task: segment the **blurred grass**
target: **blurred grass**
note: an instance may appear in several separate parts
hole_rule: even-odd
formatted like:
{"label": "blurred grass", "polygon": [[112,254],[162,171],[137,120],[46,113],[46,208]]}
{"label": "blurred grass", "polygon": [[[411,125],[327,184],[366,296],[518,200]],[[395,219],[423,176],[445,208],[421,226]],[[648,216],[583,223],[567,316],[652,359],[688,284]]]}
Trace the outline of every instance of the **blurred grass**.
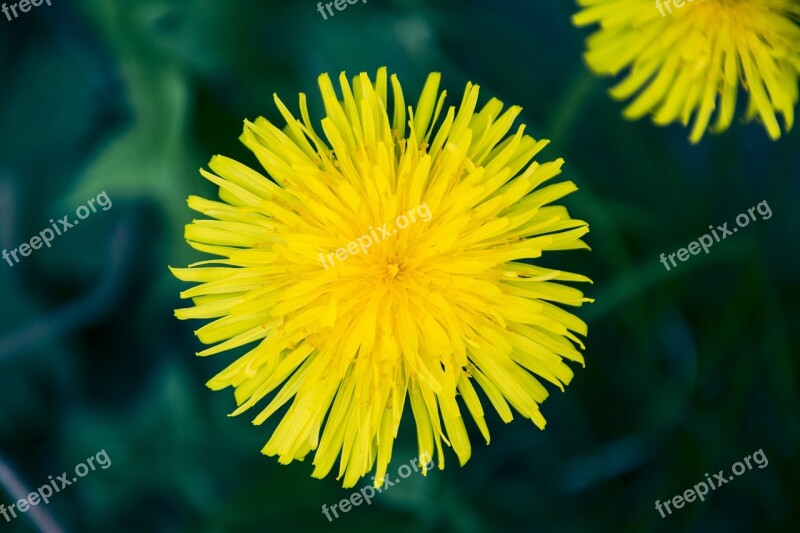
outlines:
{"label": "blurred grass", "polygon": [[[104,189],[115,204],[12,269],[0,264],[0,452],[32,487],[106,448],[113,467],[90,475],[53,500],[47,510],[69,531],[217,531],[378,529],[382,531],[578,531],[591,530],[786,531],[797,522],[798,464],[798,252],[800,181],[797,130],[772,144],[757,124],[737,124],[723,136],[708,136],[699,147],[689,147],[684,129],[621,120],[621,105],[607,97],[610,81],[591,76],[580,61],[585,33],[570,27],[571,2],[369,1],[323,22],[312,2],[86,0],[35,10],[10,24],[0,19],[0,246],[11,249]],[[491,446],[482,446],[473,427],[474,457],[461,469],[451,454],[448,469],[410,480],[328,524],[320,509],[350,495],[334,479],[312,480],[309,461],[284,467],[258,453],[274,426],[253,427],[246,418],[226,418],[233,407],[232,394],[209,392],[203,384],[233,356],[197,360],[192,326],[173,319],[181,287],[165,269],[197,258],[182,241],[182,227],[192,216],[185,204],[187,194],[213,195],[196,171],[218,152],[254,165],[256,161],[237,141],[243,119],[262,115],[280,122],[271,99],[275,92],[294,107],[296,92],[305,91],[318,115],[317,74],[372,71],[386,63],[412,95],[430,70],[442,71],[452,104],[468,79],[481,84],[483,101],[491,96],[524,107],[523,119],[535,136],[553,140],[541,158],[566,157],[565,176],[581,188],[566,202],[572,214],[591,223],[590,253],[571,252],[543,258],[545,263],[590,275],[595,283],[587,291],[598,301],[578,312],[590,323],[586,362],[564,394],[555,392],[542,408],[549,424],[543,433],[519,420],[506,426],[490,413]],[[653,506],[761,447],[771,461],[663,521]],[[658,261],[659,253],[670,253],[764,199],[775,214],[667,273]],[[398,463],[416,456],[413,424],[405,420],[394,456]],[[0,525],[2,531],[31,531],[25,519]]]}

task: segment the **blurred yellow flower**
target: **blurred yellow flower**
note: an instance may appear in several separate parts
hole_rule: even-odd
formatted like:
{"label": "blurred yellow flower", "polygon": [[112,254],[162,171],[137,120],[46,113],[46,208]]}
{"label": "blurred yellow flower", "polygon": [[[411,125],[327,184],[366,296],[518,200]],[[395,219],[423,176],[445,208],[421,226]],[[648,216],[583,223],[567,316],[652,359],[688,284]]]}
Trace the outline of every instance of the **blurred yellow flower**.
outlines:
{"label": "blurred yellow flower", "polygon": [[800,74],[800,2],[795,0],[696,0],[679,5],[672,0],[578,0],[583,9],[573,17],[574,25],[582,26],[598,23],[601,28],[588,38],[586,59],[591,68],[599,74],[616,75],[627,68],[627,77],[610,91],[616,99],[634,98],[624,111],[625,118],[637,119],[649,113],[660,126],[679,120],[685,127],[693,119],[690,140],[694,144],[701,140],[716,109],[716,121],[712,131],[726,131],[734,118],[739,82],[749,95],[746,119],[758,117],[773,140],[780,138],[781,128],[776,115],[782,115],[785,130],[791,130],[794,120],[794,110],[798,97],[798,78]]}
{"label": "blurred yellow flower", "polygon": [[[292,400],[263,452],[286,464],[315,450],[313,477],[325,477],[340,457],[339,476],[349,488],[376,466],[375,485],[384,480],[407,397],[417,426],[419,455],[438,456],[439,469],[444,467],[443,443],[452,446],[462,465],[471,456],[471,446],[460,410],[465,405],[488,443],[489,435],[476,383],[506,423],[512,419],[510,405],[541,428],[546,424],[538,406],[549,394],[535,375],[562,388],[574,375],[563,359],[584,362],[574,345],[587,330],[583,321],[549,302],[578,306],[590,299],[560,281],[585,282],[587,277],[524,263],[545,251],[587,248],[580,238],[589,231],[586,222],[571,219],[565,207],[546,205],[577,189],[571,181],[540,186],[560,173],[563,159],[540,164],[531,160],[549,142],[524,135],[524,125],[507,137],[521,109],[515,106],[502,113],[503,104],[494,98],[476,113],[479,87],[468,83],[459,109],[450,106],[437,129],[446,93],[439,93],[440,74],[430,74],[415,109],[407,108],[399,81],[380,68],[374,83],[363,72],[350,83],[344,74],[340,75],[341,101],[327,75],[318,78],[326,114],[321,123],[324,139],[311,123],[304,93],[299,97],[300,121],[275,96],[275,102],[287,124],[282,130],[263,118],[246,123],[241,140],[254,153],[272,180],[238,162],[216,155],[202,175],[219,187],[220,202],[190,196],[188,206],[208,217],[186,225],[186,240],[195,249],[220,257],[172,271],[180,280],[199,283],[181,294],[195,305],[175,312],[179,319],[216,319],[195,332],[203,343],[216,345],[198,354],[204,357],[258,342],[207,384],[214,390],[234,386],[239,415],[275,392],[253,423],[260,424]],[[347,261],[340,257],[341,246],[377,232],[384,229],[367,250],[348,246]],[[421,218],[402,227],[399,220],[416,212]],[[387,86],[394,97],[391,118],[387,109]],[[402,231],[387,231],[386,221],[395,220]],[[337,251],[335,265],[319,261]]]}

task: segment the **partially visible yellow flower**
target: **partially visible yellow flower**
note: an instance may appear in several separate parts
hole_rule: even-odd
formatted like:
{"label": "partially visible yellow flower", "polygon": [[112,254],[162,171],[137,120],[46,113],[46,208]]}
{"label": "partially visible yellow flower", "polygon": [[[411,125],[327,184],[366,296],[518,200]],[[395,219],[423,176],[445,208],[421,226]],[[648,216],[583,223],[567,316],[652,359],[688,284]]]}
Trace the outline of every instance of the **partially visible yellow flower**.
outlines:
{"label": "partially visible yellow flower", "polygon": [[585,8],[573,17],[573,23],[580,27],[599,22],[600,29],[588,38],[586,59],[591,68],[600,74],[615,75],[627,69],[627,77],[610,91],[616,99],[634,98],[624,111],[625,118],[637,119],[649,113],[659,126],[679,121],[686,126],[693,119],[690,142],[698,143],[709,125],[712,115],[716,111],[715,131],[726,131],[734,117],[739,83],[749,95],[746,115],[748,119],[758,117],[773,140],[780,138],[781,128],[776,115],[782,115],[785,130],[791,130],[794,120],[794,108],[798,99],[798,78],[800,74],[800,0],[685,0],[681,8],[672,0],[576,0]]}
{"label": "partially visible yellow flower", "polygon": [[[263,452],[286,464],[315,450],[313,477],[324,477],[339,459],[339,476],[348,488],[376,467],[375,484],[384,479],[407,398],[416,423],[420,456],[438,457],[439,468],[444,468],[443,443],[453,448],[462,465],[472,455],[462,410],[465,406],[488,443],[489,435],[477,389],[481,388],[504,422],[512,420],[511,406],[542,429],[546,423],[538,406],[549,394],[537,376],[562,388],[574,375],[563,359],[584,362],[573,343],[583,347],[575,333],[586,335],[584,322],[550,302],[577,306],[589,300],[578,290],[559,283],[590,281],[583,276],[526,263],[548,251],[588,248],[580,238],[589,231],[586,222],[572,219],[564,207],[547,205],[577,189],[571,181],[542,186],[560,173],[563,159],[540,164],[532,159],[549,142],[524,135],[524,124],[507,137],[521,109],[492,99],[476,112],[479,88],[468,83],[459,108],[449,107],[440,122],[446,93],[438,91],[440,74],[430,74],[415,109],[407,108],[399,80],[381,68],[374,83],[365,73],[349,80],[340,75],[341,98],[326,74],[318,78],[325,110],[321,135],[310,119],[304,94],[299,95],[300,121],[275,97],[276,104],[287,124],[282,130],[263,118],[246,122],[242,139],[272,179],[228,158],[216,156],[202,175],[219,187],[220,202],[190,196],[189,206],[207,217],[188,224],[185,236],[191,246],[219,258],[172,270],[179,279],[199,284],[181,294],[195,305],[175,312],[179,319],[215,319],[195,332],[203,343],[216,345],[198,354],[205,357],[248,345],[249,350],[207,384],[212,390],[234,387],[239,415],[272,395],[253,423],[261,424],[289,403]],[[356,250],[347,243],[363,243],[368,235],[375,238],[369,249]],[[413,223],[398,221],[412,212],[421,217]],[[390,84],[393,106],[389,111],[387,93]]]}

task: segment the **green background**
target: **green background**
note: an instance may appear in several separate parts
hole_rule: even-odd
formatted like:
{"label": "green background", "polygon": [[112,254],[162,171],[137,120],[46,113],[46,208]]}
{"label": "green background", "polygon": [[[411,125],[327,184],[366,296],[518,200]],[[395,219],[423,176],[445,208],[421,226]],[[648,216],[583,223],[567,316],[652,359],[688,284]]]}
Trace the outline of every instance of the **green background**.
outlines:
{"label": "green background", "polygon": [[[114,203],[12,268],[0,262],[0,481],[12,475],[34,488],[105,448],[113,464],[57,494],[44,510],[67,531],[730,531],[787,531],[798,524],[798,349],[800,278],[798,264],[799,130],[771,143],[760,125],[735,121],[730,130],[690,147],[685,129],[622,120],[621,105],[606,95],[612,81],[590,75],[581,59],[587,32],[570,26],[574,3],[558,1],[368,1],[323,20],[312,1],[187,0],[183,1],[55,0],[10,22],[0,15],[0,247],[11,249],[104,190]],[[235,405],[231,391],[213,393],[203,384],[235,356],[194,357],[201,347],[192,333],[201,322],[181,323],[172,316],[185,285],[172,278],[166,267],[202,259],[182,241],[183,225],[193,218],[184,201],[190,193],[213,198],[214,190],[196,171],[218,152],[256,166],[256,159],[237,141],[244,120],[262,115],[282,125],[271,98],[275,91],[295,110],[297,92],[306,92],[319,118],[316,78],[322,72],[372,73],[383,64],[399,75],[408,101],[415,101],[428,71],[442,71],[449,104],[457,104],[468,79],[482,86],[482,102],[492,96],[524,107],[523,120],[535,136],[553,140],[538,160],[567,159],[563,176],[581,188],[564,201],[574,216],[590,222],[590,251],[549,253],[540,263],[590,275],[595,282],[586,292],[597,301],[577,311],[590,324],[585,361],[564,395],[554,388],[541,410],[549,422],[544,432],[518,417],[507,426],[489,412],[492,445],[484,446],[474,425],[467,424],[474,443],[472,459],[462,469],[448,449],[448,469],[415,475],[329,524],[320,510],[350,495],[335,479],[312,480],[310,460],[283,466],[259,453],[275,424],[253,427],[248,416],[228,418]],[[658,260],[765,199],[774,212],[667,273]],[[760,448],[770,461],[662,520],[653,502],[669,499]],[[390,470],[416,457],[414,424],[405,420]],[[34,531],[28,515],[9,524],[0,517],[0,531]],[[0,503],[13,502],[4,481]]]}

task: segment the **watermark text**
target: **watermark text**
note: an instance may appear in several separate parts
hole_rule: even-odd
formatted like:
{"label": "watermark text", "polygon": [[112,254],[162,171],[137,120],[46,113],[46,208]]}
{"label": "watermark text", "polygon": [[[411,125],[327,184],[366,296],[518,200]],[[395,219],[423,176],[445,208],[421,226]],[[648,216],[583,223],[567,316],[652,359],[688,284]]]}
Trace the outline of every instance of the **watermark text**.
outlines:
{"label": "watermark text", "polygon": [[[655,508],[660,514],[663,519],[673,512],[670,505],[676,510],[682,508],[685,503],[690,503],[697,499],[704,501],[706,496],[709,492],[709,486],[712,491],[733,480],[734,476],[740,476],[748,470],[752,470],[751,457],[757,468],[762,469],[768,466],[768,459],[761,448],[752,454],[747,456],[743,459],[744,463],[740,462],[734,463],[731,468],[733,475],[726,477],[724,470],[721,470],[712,477],[705,473],[706,481],[702,481],[694,485],[693,489],[687,489],[685,492],[663,502],[656,500],[655,504]],[[667,514],[663,511],[666,510]]]}
{"label": "watermark text", "polygon": [[[327,258],[331,266],[335,266],[334,257],[340,261],[345,261],[351,255],[355,255],[362,251],[366,256],[370,247],[398,233],[398,229],[406,229],[412,223],[416,223],[419,215],[421,222],[428,222],[432,219],[432,214],[426,202],[415,208],[408,210],[407,214],[402,214],[396,217],[394,224],[396,226],[393,230],[390,223],[386,223],[379,227],[374,229],[370,226],[368,234],[364,234],[345,246],[325,255],[321,251],[319,254],[320,261],[326,270],[329,268],[326,258]],[[376,229],[380,234],[376,233]]]}
{"label": "watermark text", "polygon": [[[79,220],[69,221],[69,215],[65,215],[56,222],[52,219],[49,221],[52,227],[48,227],[44,229],[37,235],[32,237],[29,242],[23,243],[16,248],[9,250],[3,249],[1,254],[3,259],[8,263],[9,267],[13,267],[21,261],[19,256],[28,257],[33,251],[41,248],[43,244],[49,248],[53,240],[75,226],[79,225]],[[104,211],[108,211],[112,206],[112,202],[104,190],[94,198],[89,200],[86,205],[79,206],[76,210],[76,215],[80,220],[84,220],[92,213],[97,212],[97,207],[95,207],[95,202]]]}
{"label": "watermark text", "polygon": [[94,456],[88,458],[85,463],[79,463],[74,469],[74,475],[71,479],[67,471],[53,479],[52,475],[48,476],[49,481],[30,494],[7,507],[6,505],[0,503],[0,514],[7,523],[18,517],[17,512],[25,513],[33,507],[42,503],[49,504],[51,497],[90,473],[91,471],[95,471],[97,466],[104,470],[111,466],[111,461],[104,448]]}
{"label": "watermark text", "polygon": [[[342,499],[341,501],[329,507],[326,505],[322,505],[322,512],[328,520],[330,522],[339,517],[337,506],[340,512],[345,513],[352,509],[352,506],[359,506],[365,502],[370,506],[377,492],[381,493],[387,490],[393,486],[400,483],[401,479],[395,479],[393,482],[387,474],[382,485],[378,487],[371,485],[367,485],[363,487],[358,491],[354,491],[349,498]],[[424,471],[430,471],[434,465],[433,459],[427,453],[423,453],[420,457],[403,464],[398,467],[398,474],[402,479],[406,479],[414,472],[419,472],[424,465]]]}
{"label": "watermark text", "polygon": [[761,216],[761,220],[767,220],[772,217],[772,212],[770,207],[766,200],[748,209],[747,213],[742,213],[737,216],[735,220],[738,227],[728,228],[727,222],[722,225],[715,228],[711,225],[708,225],[712,235],[704,234],[696,241],[691,242],[686,248],[681,248],[675,252],[668,255],[662,253],[660,257],[660,261],[668,272],[671,268],[670,263],[674,269],[677,265],[675,257],[682,262],[684,262],[689,259],[690,255],[697,255],[702,251],[707,254],[712,245],[732,235],[737,232],[739,228],[745,228],[751,221],[756,221],[755,211]]}

